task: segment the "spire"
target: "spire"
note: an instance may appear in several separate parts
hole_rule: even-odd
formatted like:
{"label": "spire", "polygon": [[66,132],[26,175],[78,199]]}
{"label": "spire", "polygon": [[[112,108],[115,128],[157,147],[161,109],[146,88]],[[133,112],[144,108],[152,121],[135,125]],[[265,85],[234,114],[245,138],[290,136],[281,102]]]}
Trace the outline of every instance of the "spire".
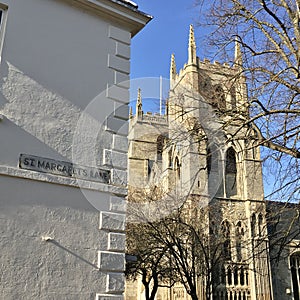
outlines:
{"label": "spire", "polygon": [[235,43],[235,55],[234,62],[235,66],[239,67],[241,68],[243,64],[242,55],[240,44],[238,40],[236,38]]}
{"label": "spire", "polygon": [[142,106],[142,99],[141,94],[141,90],[139,87],[138,92],[136,106],[136,113],[137,117],[139,117],[143,115]]}
{"label": "spire", "polygon": [[175,57],[174,52],[171,56],[170,72],[170,80],[174,80],[177,73],[176,68]]}
{"label": "spire", "polygon": [[133,116],[133,113],[132,106],[130,106],[129,114],[129,118],[130,120]]}
{"label": "spire", "polygon": [[188,54],[188,64],[195,64],[197,63],[196,52],[196,45],[195,41],[193,25],[190,25],[189,36]]}

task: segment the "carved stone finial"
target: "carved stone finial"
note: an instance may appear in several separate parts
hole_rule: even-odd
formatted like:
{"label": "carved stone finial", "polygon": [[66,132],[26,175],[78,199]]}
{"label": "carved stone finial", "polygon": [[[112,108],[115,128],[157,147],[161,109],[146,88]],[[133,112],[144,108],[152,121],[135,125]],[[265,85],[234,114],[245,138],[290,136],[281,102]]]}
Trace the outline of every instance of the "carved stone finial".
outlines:
{"label": "carved stone finial", "polygon": [[171,57],[170,72],[170,80],[174,80],[177,73],[176,68],[175,57],[174,52]]}
{"label": "carved stone finial", "polygon": [[142,106],[142,99],[141,94],[141,90],[139,87],[138,92],[136,106],[136,114],[138,117],[143,115]]}
{"label": "carved stone finial", "polygon": [[130,106],[129,113],[129,118],[130,120],[133,116],[133,113],[132,106]]}
{"label": "carved stone finial", "polygon": [[240,44],[240,43],[236,38],[235,43],[235,57],[234,62],[235,66],[240,67],[238,68],[242,68],[243,62],[241,49]]}
{"label": "carved stone finial", "polygon": [[193,25],[190,25],[189,36],[188,54],[188,64],[197,64],[196,50],[196,46],[194,32]]}

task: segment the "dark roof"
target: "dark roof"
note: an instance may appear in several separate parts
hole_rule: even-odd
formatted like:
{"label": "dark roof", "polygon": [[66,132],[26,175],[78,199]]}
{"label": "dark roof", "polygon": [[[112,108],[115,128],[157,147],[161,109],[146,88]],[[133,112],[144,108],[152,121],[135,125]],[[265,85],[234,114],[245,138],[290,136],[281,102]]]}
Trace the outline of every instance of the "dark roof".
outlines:
{"label": "dark roof", "polygon": [[124,4],[135,8],[138,9],[138,5],[134,2],[130,0],[118,0],[119,2],[123,2]]}
{"label": "dark roof", "polygon": [[135,11],[138,11],[138,5],[132,1],[126,0],[109,0],[113,2],[121,5],[131,9]]}
{"label": "dark roof", "polygon": [[134,1],[130,0],[109,0],[115,3],[119,4],[130,9],[134,11],[151,19],[153,18],[153,17],[139,10],[138,11],[138,6]]}

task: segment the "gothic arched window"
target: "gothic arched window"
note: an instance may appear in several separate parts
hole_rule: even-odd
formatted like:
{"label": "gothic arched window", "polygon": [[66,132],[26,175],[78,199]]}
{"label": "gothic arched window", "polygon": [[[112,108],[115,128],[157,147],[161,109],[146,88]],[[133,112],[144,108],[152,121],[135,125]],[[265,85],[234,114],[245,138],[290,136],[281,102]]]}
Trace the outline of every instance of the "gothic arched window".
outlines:
{"label": "gothic arched window", "polygon": [[150,180],[153,167],[154,163],[154,161],[149,159],[147,161],[147,174],[148,180]]}
{"label": "gothic arched window", "polygon": [[258,219],[258,235],[261,237],[263,233],[263,218],[262,214],[259,214]]}
{"label": "gothic arched window", "polygon": [[177,182],[180,178],[180,174],[181,176],[180,171],[180,165],[178,157],[176,157],[175,160],[175,170],[176,180]]}
{"label": "gothic arched window", "polygon": [[173,167],[172,156],[172,151],[171,149],[168,153],[168,167],[171,168]]}
{"label": "gothic arched window", "polygon": [[232,274],[231,269],[232,268],[228,267],[227,272],[227,281],[228,285],[232,285]]}
{"label": "gothic arched window", "polygon": [[234,269],[234,285],[238,285],[239,282],[238,269],[236,266]]}
{"label": "gothic arched window", "polygon": [[291,255],[290,259],[291,273],[292,277],[292,281],[294,300],[299,300],[300,292],[300,253],[296,253],[292,255]]}
{"label": "gothic arched window", "polygon": [[231,147],[227,150],[226,155],[225,175],[225,179],[226,197],[228,197],[228,198],[232,196],[237,195],[237,173],[236,158],[236,154],[233,148]]}
{"label": "gothic arched window", "polygon": [[209,147],[207,150],[207,168],[208,176],[210,175],[212,166],[212,155],[211,150]]}
{"label": "gothic arched window", "polygon": [[239,221],[236,226],[236,251],[237,261],[240,262],[241,262],[243,257],[242,256],[242,243],[244,234],[244,230],[240,221]]}
{"label": "gothic arched window", "polygon": [[162,159],[163,148],[164,148],[165,137],[161,135],[159,135],[157,139],[157,161],[161,161]]}
{"label": "gothic arched window", "polygon": [[244,269],[245,268],[241,267],[240,272],[240,283],[241,285],[245,285],[245,276]]}
{"label": "gothic arched window", "polygon": [[212,143],[211,144],[207,146],[207,150],[206,163],[207,167],[208,183],[208,188],[210,195],[220,197],[224,197],[223,178],[223,174],[221,165],[222,161],[220,157],[220,153],[216,145]]}
{"label": "gothic arched window", "polygon": [[257,236],[256,235],[256,215],[254,214],[252,214],[251,221],[251,232],[253,237]]}

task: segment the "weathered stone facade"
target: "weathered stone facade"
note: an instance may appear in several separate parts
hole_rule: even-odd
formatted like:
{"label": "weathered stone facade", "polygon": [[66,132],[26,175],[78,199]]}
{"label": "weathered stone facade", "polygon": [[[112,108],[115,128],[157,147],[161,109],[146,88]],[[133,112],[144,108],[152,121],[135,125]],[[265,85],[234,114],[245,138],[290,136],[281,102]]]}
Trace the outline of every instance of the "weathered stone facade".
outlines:
{"label": "weathered stone facade", "polygon": [[[202,61],[197,57],[193,30],[191,26],[190,31],[188,53],[188,63],[177,73],[174,54],[172,55],[170,73],[170,90],[165,115],[152,115],[144,113],[142,107],[142,91],[138,91],[138,96],[135,115],[131,117],[129,129],[129,201],[137,189],[152,191],[154,187],[180,197],[190,197],[202,207],[209,207],[209,212],[206,217],[209,237],[213,248],[214,238],[221,232],[225,238],[224,249],[226,256],[212,272],[212,299],[266,300],[277,299],[289,299],[284,288],[273,295],[272,278],[266,217],[266,203],[264,199],[262,171],[256,128],[250,125],[244,125],[249,118],[245,78],[240,77],[242,64],[240,49],[236,45],[235,62],[233,66],[211,63],[206,60]],[[160,288],[155,299],[189,299],[183,287],[179,284],[170,289]],[[127,281],[126,300],[144,299],[142,283]],[[205,298],[205,285],[199,277],[198,296],[200,300]],[[291,276],[281,274],[285,278],[286,288],[291,287]],[[287,264],[282,268],[290,274]],[[278,276],[276,271],[273,276]],[[286,290],[292,292],[291,288]]]}

